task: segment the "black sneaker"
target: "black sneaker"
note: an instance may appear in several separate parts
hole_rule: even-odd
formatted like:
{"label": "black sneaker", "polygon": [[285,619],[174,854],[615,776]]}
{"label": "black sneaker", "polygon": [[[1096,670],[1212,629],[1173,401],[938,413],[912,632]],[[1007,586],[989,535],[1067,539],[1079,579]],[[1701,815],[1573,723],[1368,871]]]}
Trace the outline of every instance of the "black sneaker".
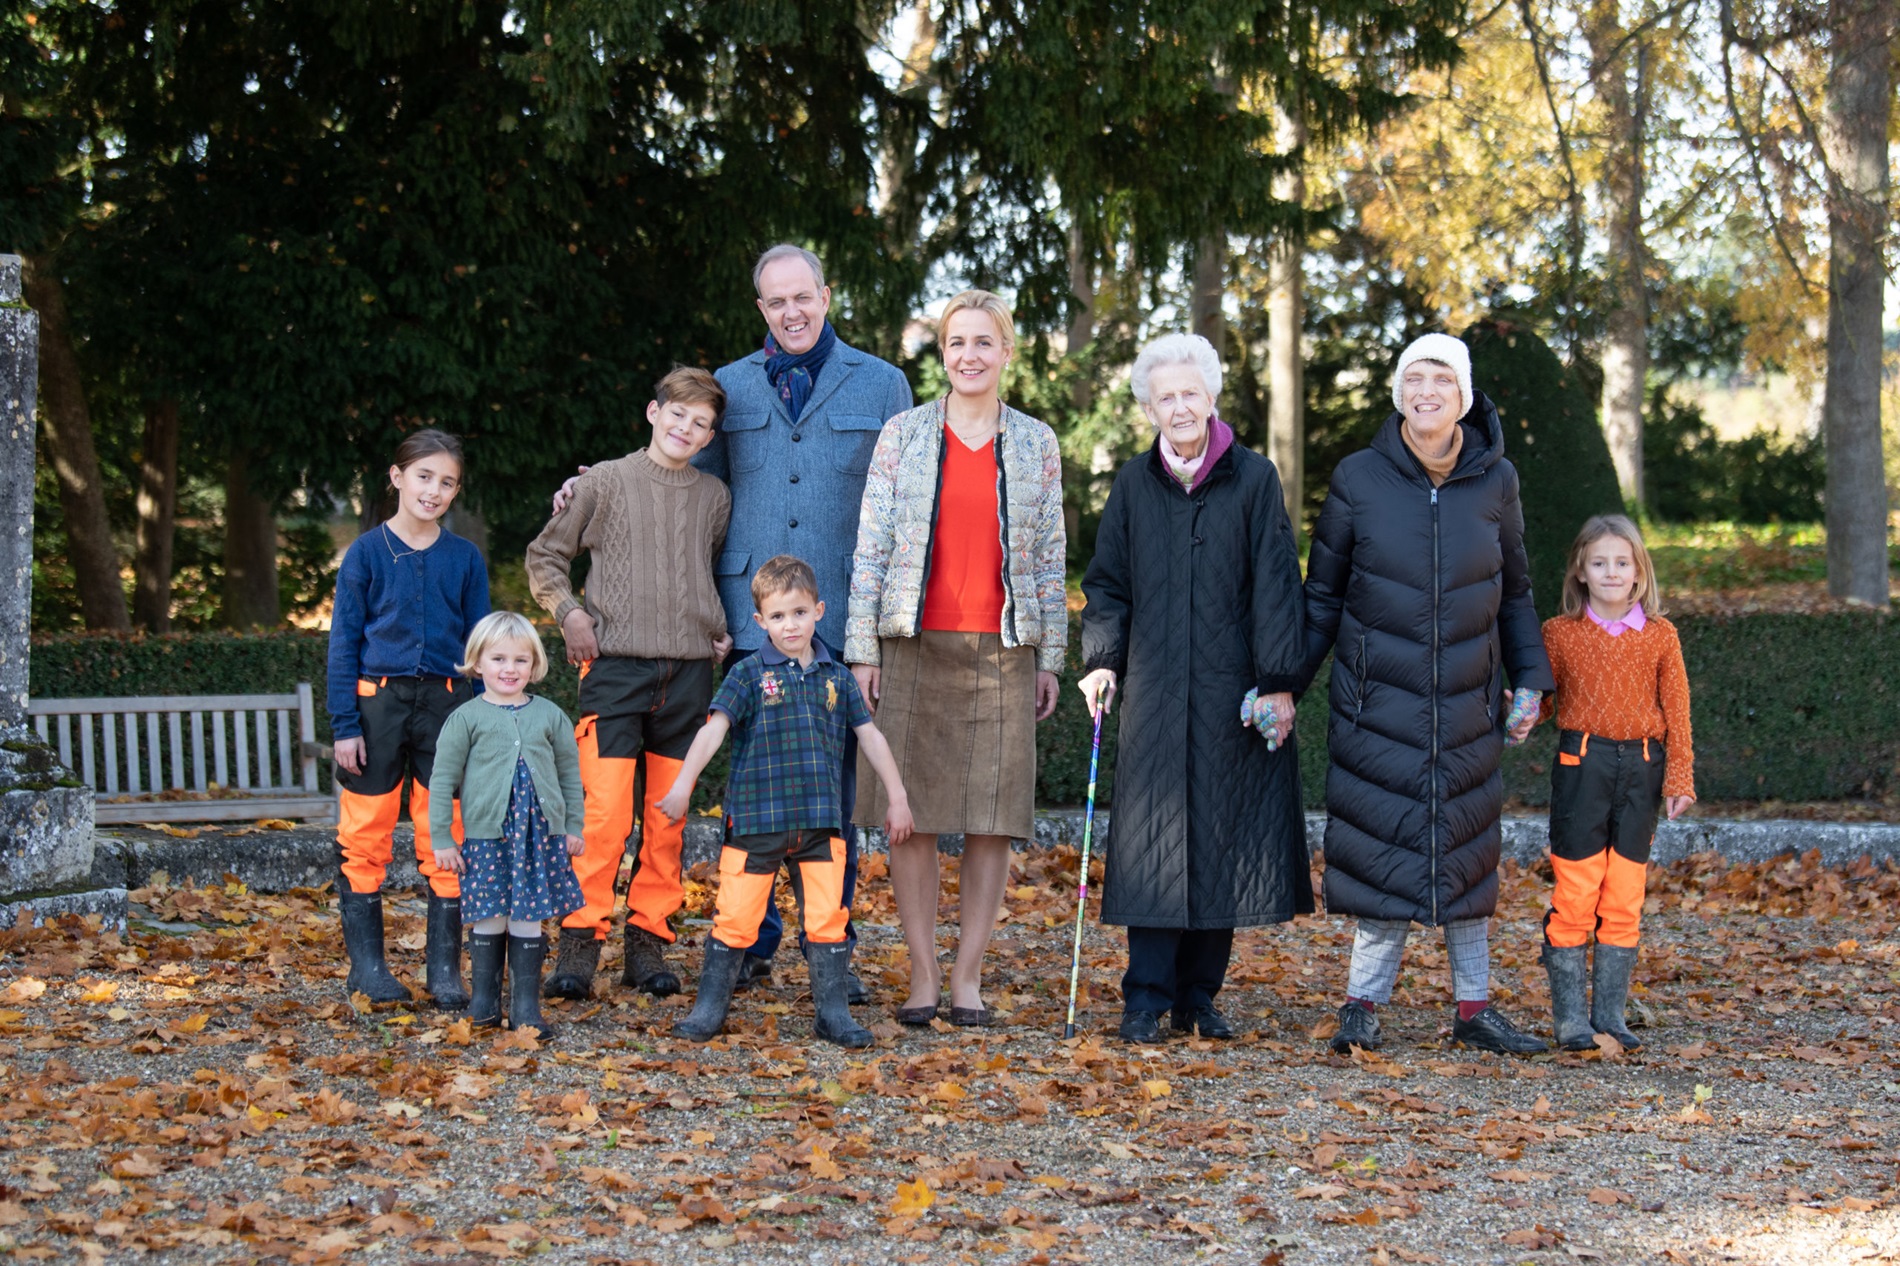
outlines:
{"label": "black sneaker", "polygon": [[1237,1034],[1223,1013],[1211,1004],[1200,1007],[1184,1011],[1177,1010],[1171,1013],[1170,1026],[1176,1034],[1190,1034],[1197,1031],[1202,1038],[1217,1040],[1233,1039]]}
{"label": "black sneaker", "polygon": [[1454,1021],[1451,1040],[1467,1047],[1500,1053],[1531,1054],[1548,1051],[1549,1045],[1541,1039],[1519,1031],[1510,1020],[1494,1006],[1488,1006],[1469,1020],[1459,1018]]}
{"label": "black sneaker", "polygon": [[1163,1041],[1159,1026],[1159,1014],[1151,1011],[1136,1010],[1124,1012],[1118,1029],[1118,1036],[1122,1041],[1140,1044],[1155,1044]]}
{"label": "black sneaker", "polygon": [[1330,1048],[1334,1053],[1349,1054],[1351,1048],[1356,1046],[1364,1050],[1378,1050],[1383,1042],[1380,1024],[1373,1013],[1357,1003],[1349,1001],[1338,1010],[1339,1029],[1330,1041]]}

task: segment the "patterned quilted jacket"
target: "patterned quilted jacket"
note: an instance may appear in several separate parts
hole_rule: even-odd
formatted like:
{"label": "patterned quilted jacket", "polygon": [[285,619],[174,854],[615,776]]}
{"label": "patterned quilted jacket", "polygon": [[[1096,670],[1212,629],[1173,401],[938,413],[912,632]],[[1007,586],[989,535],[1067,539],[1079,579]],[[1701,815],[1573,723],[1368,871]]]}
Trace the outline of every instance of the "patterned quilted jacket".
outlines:
{"label": "patterned quilted jacket", "polygon": [[[916,636],[937,519],[946,414],[943,399],[901,413],[885,424],[871,459],[859,516],[859,531],[852,569],[844,657],[848,663],[879,664],[879,638]],[[1065,588],[1066,540],[1057,439],[1048,425],[1005,404],[997,437],[1000,525],[1005,565],[1001,636],[1005,647],[1036,646],[1039,671],[1059,672],[1063,666],[1068,630]]]}

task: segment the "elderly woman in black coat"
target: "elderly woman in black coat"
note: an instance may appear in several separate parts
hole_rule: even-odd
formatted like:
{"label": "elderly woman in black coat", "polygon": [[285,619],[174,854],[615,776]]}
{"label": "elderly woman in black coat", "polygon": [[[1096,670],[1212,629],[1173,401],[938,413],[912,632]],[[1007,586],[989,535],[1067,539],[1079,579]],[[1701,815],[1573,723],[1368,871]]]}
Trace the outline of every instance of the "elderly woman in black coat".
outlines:
{"label": "elderly woman in black coat", "polygon": [[[1555,688],[1531,594],[1517,472],[1505,456],[1496,406],[1472,387],[1469,353],[1461,340],[1429,333],[1403,350],[1393,379],[1394,412],[1367,448],[1339,462],[1315,529],[1305,587],[1308,646],[1305,682],[1332,649],[1324,895],[1328,912],[1358,916],[1346,997],[1332,1049],[1381,1045],[1375,1008],[1389,1000],[1411,923],[1444,927],[1457,1008],[1452,1037],[1467,1046],[1523,1054],[1547,1049],[1488,1003],[1488,923],[1497,905],[1502,787],[1499,769],[1508,708],[1520,740],[1535,722],[1538,693]],[[1506,672],[1520,697],[1514,710],[1502,683]]]}
{"label": "elderly woman in black coat", "polygon": [[1214,414],[1223,373],[1213,346],[1198,336],[1172,334],[1153,343],[1136,359],[1132,393],[1159,432],[1154,446],[1116,474],[1084,583],[1082,690],[1093,714],[1122,695],[1102,920],[1127,927],[1129,949],[1120,1037],[1131,1042],[1159,1042],[1162,1012],[1174,1031],[1228,1039],[1234,1031],[1217,1006],[1236,928],[1279,922],[1313,909],[1296,755],[1291,739],[1294,689],[1302,663],[1302,602],[1298,558],[1275,465],[1235,442],[1232,430]]}

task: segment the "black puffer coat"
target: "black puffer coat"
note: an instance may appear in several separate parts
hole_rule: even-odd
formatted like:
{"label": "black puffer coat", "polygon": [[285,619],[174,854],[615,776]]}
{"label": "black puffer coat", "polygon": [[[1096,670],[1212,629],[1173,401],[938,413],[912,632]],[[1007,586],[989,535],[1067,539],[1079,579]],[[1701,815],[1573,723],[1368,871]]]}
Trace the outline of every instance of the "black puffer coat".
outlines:
{"label": "black puffer coat", "polygon": [[1085,579],[1082,643],[1085,668],[1112,668],[1121,680],[1113,717],[1120,739],[1101,918],[1107,924],[1174,929],[1220,929],[1279,922],[1313,909],[1296,754],[1291,741],[1275,752],[1239,718],[1242,698],[1251,687],[1266,693],[1294,690],[1302,664],[1303,618],[1298,559],[1275,466],[1261,455],[1236,445],[1219,456],[1190,495],[1175,481],[1154,449],[1128,463],[1116,476]]}
{"label": "black puffer coat", "polygon": [[1465,416],[1463,448],[1451,474],[1438,490],[1400,437],[1401,415],[1391,415],[1368,449],[1345,458],[1335,470],[1312,542],[1305,590],[1308,636],[1306,682],[1332,648],[1324,896],[1329,912],[1434,925],[1495,913],[1500,844],[1503,673],[1514,687],[1550,691],[1554,685],[1531,595],[1517,472],[1503,456],[1503,435],[1495,407],[1481,392]]}

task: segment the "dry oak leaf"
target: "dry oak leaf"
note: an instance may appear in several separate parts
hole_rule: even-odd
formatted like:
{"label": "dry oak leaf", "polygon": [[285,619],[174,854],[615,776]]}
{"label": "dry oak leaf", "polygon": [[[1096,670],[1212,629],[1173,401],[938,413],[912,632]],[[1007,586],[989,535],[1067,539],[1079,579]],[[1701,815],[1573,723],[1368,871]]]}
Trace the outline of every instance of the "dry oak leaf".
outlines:
{"label": "dry oak leaf", "polygon": [[928,1210],[935,1203],[935,1194],[923,1179],[919,1178],[911,1184],[899,1183],[895,1195],[890,1202],[893,1214],[899,1218],[917,1216]]}
{"label": "dry oak leaf", "polygon": [[1516,1169],[1508,1169],[1490,1174],[1490,1178],[1495,1181],[1514,1183],[1523,1183],[1549,1180],[1559,1176],[1553,1172]]}
{"label": "dry oak leaf", "polygon": [[1539,1249],[1554,1247],[1564,1239],[1563,1233],[1539,1225],[1510,1232],[1502,1237],[1503,1242],[1520,1247]]}
{"label": "dry oak leaf", "polygon": [[1350,1188],[1334,1184],[1314,1184],[1300,1188],[1293,1193],[1294,1199],[1310,1199],[1335,1200],[1350,1194]]}
{"label": "dry oak leaf", "polygon": [[1601,1187],[1597,1187],[1590,1190],[1585,1198],[1591,1203],[1601,1205],[1634,1204],[1634,1198],[1627,1193]]}
{"label": "dry oak leaf", "polygon": [[29,976],[16,980],[0,991],[0,1001],[9,1004],[21,1004],[38,998],[47,991],[45,982]]}

